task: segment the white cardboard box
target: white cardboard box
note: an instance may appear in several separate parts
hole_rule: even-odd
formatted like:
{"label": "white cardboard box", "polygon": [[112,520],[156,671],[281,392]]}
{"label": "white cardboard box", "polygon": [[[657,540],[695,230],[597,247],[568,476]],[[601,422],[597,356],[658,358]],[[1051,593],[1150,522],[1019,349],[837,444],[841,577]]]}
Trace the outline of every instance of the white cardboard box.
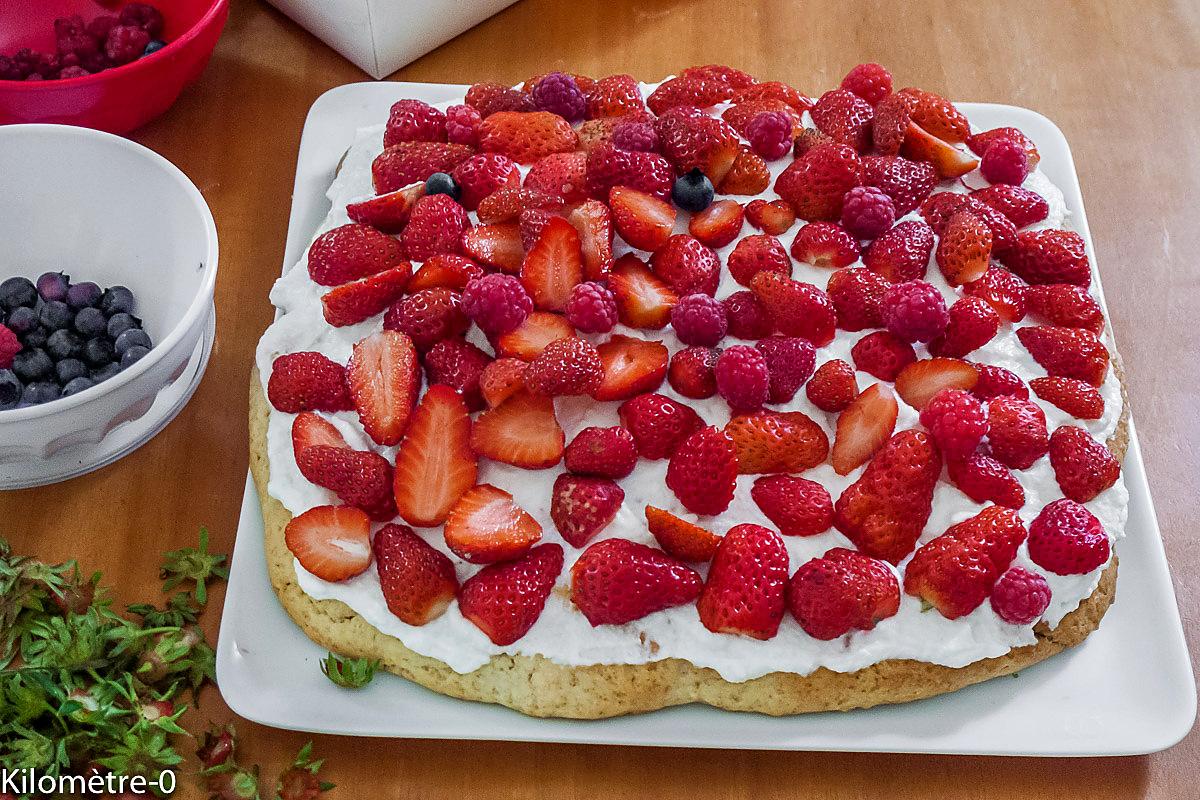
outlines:
{"label": "white cardboard box", "polygon": [[372,76],[381,79],[515,2],[515,0],[267,0],[273,5]]}

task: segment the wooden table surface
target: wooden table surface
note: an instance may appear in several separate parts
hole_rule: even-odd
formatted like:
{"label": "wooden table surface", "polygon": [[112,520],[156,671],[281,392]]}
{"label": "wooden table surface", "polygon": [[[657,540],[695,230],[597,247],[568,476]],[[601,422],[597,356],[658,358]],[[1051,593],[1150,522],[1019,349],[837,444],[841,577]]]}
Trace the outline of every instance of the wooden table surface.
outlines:
{"label": "wooden table surface", "polygon": [[[1200,303],[1200,234],[1194,205],[1200,194],[1200,7],[1188,0],[1005,3],[909,2],[797,2],[793,0],[524,0],[393,75],[398,80],[462,83],[488,79],[511,83],[556,67],[598,76],[625,71],[650,80],[694,63],[725,62],[816,94],[835,85],[850,66],[869,59],[889,65],[900,85],[918,85],[957,99],[1020,104],[1056,120],[1072,143],[1181,609],[1194,650],[1200,635],[1200,545],[1195,534],[1196,497],[1200,495],[1200,418],[1194,408],[1200,393],[1200,333],[1193,320]],[[231,552],[247,463],[245,386],[256,340],[272,317],[266,293],[280,270],[299,135],[308,106],[328,88],[367,77],[261,0],[234,0],[230,23],[206,73],[170,112],[132,137],[172,159],[196,182],[212,208],[221,237],[217,342],[206,378],[191,403],[159,437],[114,466],[55,487],[0,494],[0,518],[16,550],[55,559],[78,557],[87,567],[102,569],[123,603],[156,596],[160,552],[194,542],[198,526],[208,525],[217,549]],[[795,753],[720,752],[497,743],[364,740],[324,736],[315,743],[341,798],[709,798],[1059,798],[1195,798],[1200,779],[1200,737],[1194,731],[1183,743],[1160,755],[1098,760],[1056,760]],[[307,737],[242,723],[243,752],[273,775]],[[217,721],[233,718],[213,690],[200,713]],[[206,625],[215,638],[222,592],[217,592]]]}

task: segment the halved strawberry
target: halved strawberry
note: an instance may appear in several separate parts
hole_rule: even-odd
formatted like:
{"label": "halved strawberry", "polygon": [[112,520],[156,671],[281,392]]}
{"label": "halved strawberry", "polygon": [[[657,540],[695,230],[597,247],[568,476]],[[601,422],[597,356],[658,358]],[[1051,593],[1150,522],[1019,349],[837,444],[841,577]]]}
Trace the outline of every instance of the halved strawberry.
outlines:
{"label": "halved strawberry", "polygon": [[450,387],[441,384],[429,387],[414,411],[408,430],[396,456],[394,491],[399,514],[406,521],[419,527],[430,527],[444,523],[450,510],[467,489],[474,485],[477,477],[477,459],[470,445],[471,424],[467,407],[461,395]]}
{"label": "halved strawberry", "polygon": [[423,182],[418,182],[409,186],[362,200],[349,203],[346,207],[347,214],[353,222],[369,225],[385,233],[397,234],[402,231],[410,216],[413,207],[418,199],[425,194],[425,186]]}
{"label": "halved strawberry", "polygon": [[565,444],[565,435],[556,418],[552,398],[532,395],[527,391],[520,391],[498,406],[482,413],[472,427],[470,438],[471,448],[480,456],[528,469],[544,469],[557,464],[561,459]]}
{"label": "halved strawberry", "polygon": [[495,360],[485,366],[480,376],[479,386],[481,395],[489,408],[495,408],[524,388],[524,374],[527,362],[518,358],[504,357]]}
{"label": "halved strawberry", "polygon": [[524,179],[524,187],[560,197],[567,203],[577,203],[586,199],[586,171],[587,155],[582,152],[552,154],[541,159],[530,168]]}
{"label": "halved strawberry", "polygon": [[518,223],[499,223],[494,225],[479,225],[469,229],[463,235],[463,249],[465,254],[484,264],[494,267],[506,273],[515,274],[520,271],[524,255]]}
{"label": "halved strawberry", "polygon": [[556,114],[543,111],[526,112],[512,111],[502,111],[487,116],[479,125],[480,151],[502,153],[520,164],[532,164],[547,155],[575,150],[578,143],[578,136],[567,121]]}
{"label": "halved strawberry", "polygon": [[[325,446],[338,448],[349,449],[348,445],[338,430],[332,423],[320,416],[310,411],[303,411],[294,418],[291,432],[294,457],[299,465],[302,452],[308,448],[314,446]],[[305,476],[308,480],[313,481],[313,477]]]}
{"label": "halved strawberry", "polygon": [[901,155],[912,160],[929,162],[933,165],[940,178],[944,179],[961,177],[975,169],[979,163],[977,159],[928,132],[915,122],[910,121],[900,151]]}
{"label": "halved strawberry", "polygon": [[963,285],[962,290],[966,295],[976,297],[988,303],[1004,321],[1012,323],[1024,318],[1026,314],[1028,286],[1023,280],[1007,270],[997,267],[990,267],[976,280]]}
{"label": "halved strawberry", "polygon": [[397,516],[393,493],[393,466],[387,459],[373,451],[359,451],[336,445],[309,445],[300,454],[296,463],[302,475],[312,482],[334,492],[343,504],[361,509],[374,521],[388,521]]}
{"label": "halved strawberry", "polygon": [[317,506],[291,519],[285,529],[285,543],[289,550],[307,571],[326,581],[342,581],[364,572],[371,563],[370,520],[365,511],[347,506]]}
{"label": "halved strawberry", "polygon": [[796,213],[788,203],[781,199],[768,202],[761,199],[756,199],[747,204],[744,211],[746,221],[754,227],[769,235],[779,236],[786,232],[796,221]]}
{"label": "halved strawberry", "polygon": [[406,335],[397,331],[383,330],[366,337],[355,345],[347,367],[347,378],[352,398],[365,431],[377,444],[394,445],[399,443],[406,429],[421,383],[421,371],[417,353],[411,339]]}
{"label": "halved strawberry", "polygon": [[752,290],[766,308],[774,322],[777,331],[787,336],[797,336],[807,339],[819,348],[833,341],[837,321],[835,309],[827,294],[812,284],[794,280],[775,272],[763,270],[757,273],[751,281]]}
{"label": "halved strawberry", "polygon": [[1066,497],[1079,503],[1089,502],[1114,484],[1120,475],[1120,464],[1107,447],[1084,430],[1075,426],[1065,425],[1055,430],[1049,441],[1049,460],[1060,488]]}
{"label": "halved strawberry", "polygon": [[520,560],[486,566],[464,583],[458,594],[459,607],[463,616],[478,628],[496,645],[505,646],[521,639],[537,621],[562,569],[563,553],[561,546],[551,543],[534,548]]}
{"label": "halved strawberry", "polygon": [[910,87],[902,89],[897,93],[915,98],[916,102],[910,108],[911,118],[926,131],[944,141],[953,144],[965,143],[970,135],[970,125],[966,117],[948,100],[932,92]]}
{"label": "halved strawberry", "polygon": [[385,271],[334,288],[322,296],[323,316],[332,327],[341,327],[355,324],[382,312],[403,294],[412,276],[411,263],[403,262],[397,266]]}
{"label": "halved strawberry", "polygon": [[713,425],[696,431],[681,443],[670,457],[666,478],[667,485],[686,508],[694,514],[715,515],[724,512],[733,500],[737,477],[737,458],[734,443],[726,432]]}
{"label": "halved strawberry", "polygon": [[561,212],[564,204],[560,197],[525,187],[515,186],[508,186],[491,193],[480,202],[477,213],[479,222],[486,224],[496,224],[517,221],[525,211],[538,210],[554,213]]}
{"label": "halved strawberry", "polygon": [[847,90],[839,88],[824,93],[809,112],[817,129],[839,142],[852,147],[859,152],[865,151],[870,142],[872,120],[874,113],[871,104]]}
{"label": "halved strawberry", "polygon": [[669,323],[671,310],[678,301],[678,296],[668,285],[657,277],[641,259],[631,253],[627,253],[617,260],[609,277],[609,285],[614,295],[620,322],[630,327],[644,329],[662,329]]}
{"label": "halved strawberry", "polygon": [[776,179],[775,190],[794,210],[798,217],[807,221],[835,221],[840,218],[845,194],[851,189],[863,183],[863,164],[855,150],[849,146],[833,142],[815,145],[792,162]]}
{"label": "halved strawberry", "polygon": [[803,630],[814,638],[827,641],[837,639],[854,630],[872,630],[879,621],[897,614],[900,600],[898,580],[886,564],[857,552],[843,548],[833,548],[823,556],[804,563],[791,578],[788,588],[788,607]]}
{"label": "halved strawberry", "polygon": [[676,213],[672,205],[648,194],[623,186],[616,186],[611,190],[609,201],[616,230],[627,243],[636,248],[652,252],[662,247],[670,236],[675,223]]}
{"label": "halved strawberry", "polygon": [[737,132],[727,123],[720,119],[696,112],[696,107],[685,106],[664,112],[655,123],[661,152],[675,168],[677,174],[685,174],[693,169],[700,169],[710,180],[714,186],[720,186],[731,172],[733,166],[741,151]]}
{"label": "halved strawberry", "polygon": [[951,286],[959,286],[979,279],[987,271],[993,243],[992,232],[984,222],[968,211],[959,211],[950,218],[945,231],[938,242],[936,253],[936,261],[943,275]]}
{"label": "halved strawberry", "polygon": [[1007,467],[996,459],[977,451],[961,459],[952,459],[947,462],[947,470],[950,481],[975,502],[982,504],[988,502],[1019,510],[1024,504],[1025,500],[1024,490],[1019,480],[1011,473]]}
{"label": "halved strawberry", "polygon": [[1017,233],[1014,244],[998,255],[1003,265],[1031,284],[1072,284],[1087,287],[1091,280],[1090,262],[1086,253],[1086,245],[1081,235],[1074,231],[1053,229],[1024,230]]}
{"label": "halved strawberry", "polygon": [[1083,287],[1071,284],[1041,284],[1029,287],[1026,297],[1028,307],[1031,313],[1057,326],[1086,329],[1098,335],[1104,330],[1105,320],[1100,304]]}
{"label": "halved strawberry", "polygon": [[450,559],[419,536],[409,526],[390,524],[380,529],[375,535],[372,542],[382,594],[390,612],[408,625],[423,626],[440,616],[454,599],[458,584],[455,568]]}
{"label": "halved strawberry", "polygon": [[351,223],[331,229],[318,236],[308,250],[307,265],[310,278],[316,283],[323,286],[336,286],[388,270],[404,261],[404,251],[399,241],[367,225]]}
{"label": "halved strawberry", "polygon": [[583,275],[587,281],[602,281],[607,277],[613,266],[613,233],[612,218],[607,206],[598,200],[587,200],[570,213],[567,219],[578,231],[583,258]]}
{"label": "halved strawberry", "polygon": [[647,505],[644,510],[649,531],[668,554],[676,558],[687,561],[707,562],[713,559],[722,538],[702,527],[686,521],[662,509]]}
{"label": "halved strawberry", "polygon": [[463,494],[450,510],[443,532],[447,546],[457,555],[472,563],[483,564],[515,559],[525,554],[541,537],[542,530],[540,524],[515,502],[511,494],[490,484],[478,484]]}
{"label": "halved strawberry", "polygon": [[618,409],[621,424],[632,436],[640,456],[652,460],[669,457],[682,441],[704,425],[699,415],[689,407],[658,393],[649,393],[634,397],[622,403]]}
{"label": "halved strawberry", "polygon": [[700,594],[702,579],[694,570],[657,549],[625,539],[611,538],[592,545],[583,553],[572,567],[571,600],[593,626],[608,624],[622,625],[670,607],[691,603]]}
{"label": "halved strawberry", "polygon": [[577,475],[564,473],[557,477],[553,486],[550,507],[551,519],[564,540],[576,547],[583,547],[587,542],[611,523],[620,509],[625,495],[620,486],[610,478]]}
{"label": "halved strawberry", "polygon": [[725,432],[734,443],[738,474],[786,473],[801,472],[822,463],[830,451],[828,437],[818,424],[799,411],[780,414],[766,411],[734,416],[724,428]]}
{"label": "halved strawberry", "polygon": [[997,210],[1010,220],[1016,227],[1020,228],[1035,224],[1046,219],[1049,214],[1049,205],[1046,199],[1030,189],[1006,184],[994,184],[970,192],[972,197]]}
{"label": "halved strawberry", "polygon": [[778,99],[783,101],[799,113],[812,108],[813,101],[800,93],[797,89],[787,84],[776,81],[764,81],[755,83],[738,90],[729,101],[734,105],[753,100],[764,99]]}
{"label": "halved strawberry", "polygon": [[755,479],[751,492],[751,497],[762,512],[779,530],[782,536],[814,536],[828,531],[832,524],[833,507],[831,498],[826,488],[821,483],[789,475],[770,475]]}
{"label": "halved strawberry", "polygon": [[978,371],[974,365],[957,358],[935,357],[914,362],[903,369],[897,377],[895,384],[896,391],[909,406],[921,411],[933,396],[943,389],[952,388],[969,390],[973,388],[979,377]]}
{"label": "halved strawberry", "polygon": [[1105,345],[1093,332],[1079,328],[1069,328],[1053,326],[1029,326],[1018,329],[1017,336],[1035,360],[1051,375],[1079,379],[1097,387],[1103,384],[1109,365],[1110,357]]}
{"label": "halved strawberry", "polygon": [[834,444],[831,453],[831,462],[838,475],[846,475],[869,460],[893,434],[898,413],[898,404],[892,391],[882,383],[875,383],[859,394],[855,399],[838,417]]}
{"label": "halved strawberry", "polygon": [[524,258],[521,269],[521,281],[533,300],[536,308],[544,310],[563,311],[572,289],[583,280],[583,259],[579,235],[572,223],[560,217],[552,217],[547,220],[537,241]]}
{"label": "halved strawberry", "polygon": [[593,398],[600,401],[624,400],[643,393],[655,391],[663,382],[668,367],[669,355],[667,348],[659,342],[639,339],[616,334],[597,347],[603,367],[603,377],[600,384],[592,393]]}
{"label": "halved strawberry", "polygon": [[1072,378],[1060,377],[1044,377],[1031,380],[1029,386],[1037,396],[1071,415],[1080,419],[1100,419],[1103,415],[1105,406],[1103,397],[1098,389],[1084,381]]}
{"label": "halved strawberry", "polygon": [[732,242],[737,236],[741,229],[744,217],[743,209],[735,200],[723,199],[714,202],[705,209],[693,215],[689,223],[689,233],[701,242],[711,248],[720,248]]}
{"label": "halved strawberry", "polygon": [[647,98],[646,104],[655,114],[664,115],[669,109],[681,106],[686,107],[705,108],[727,100],[732,96],[734,88],[723,80],[707,77],[694,76],[690,77],[679,76],[663,82]]}
{"label": "halved strawberry", "polygon": [[727,173],[717,186],[718,191],[724,194],[741,195],[756,195],[766,190],[770,184],[771,176],[770,170],[765,160],[748,146],[743,145]]}
{"label": "halved strawberry", "polygon": [[461,255],[444,254],[434,256],[426,260],[412,277],[408,284],[407,290],[411,293],[433,288],[446,288],[461,292],[469,281],[485,274],[484,269],[471,259]]}
{"label": "halved strawberry", "polygon": [[770,639],[776,635],[785,610],[785,594],[788,577],[788,553],[781,535],[759,525],[743,524],[734,527],[722,538],[697,605],[700,620],[705,627],[715,633],[739,634],[762,640]]}
{"label": "halved strawberry", "polygon": [[530,361],[537,357],[551,342],[574,335],[576,330],[561,316],[549,311],[534,311],[516,328],[497,337],[495,342],[497,355],[503,357],[512,357]]}
{"label": "halved strawberry", "polygon": [[462,144],[412,141],[399,143],[386,148],[373,162],[371,167],[373,184],[377,193],[382,194],[405,188],[416,182],[423,182],[436,172],[451,172],[454,167],[474,154],[474,148]]}

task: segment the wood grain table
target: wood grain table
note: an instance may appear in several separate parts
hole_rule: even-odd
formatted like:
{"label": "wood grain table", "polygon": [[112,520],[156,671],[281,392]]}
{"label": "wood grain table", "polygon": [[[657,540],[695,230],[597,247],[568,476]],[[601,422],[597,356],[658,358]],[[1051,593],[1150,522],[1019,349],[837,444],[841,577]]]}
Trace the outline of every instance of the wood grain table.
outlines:
{"label": "wood grain table", "polygon": [[[1187,0],[1004,3],[703,0],[524,0],[392,76],[402,80],[465,83],[488,79],[511,82],[558,67],[593,75],[627,72],[650,79],[694,63],[725,62],[814,93],[832,87],[853,64],[872,59],[890,66],[900,85],[920,85],[955,99],[1013,103],[1036,109],[1060,124],[1074,150],[1175,584],[1194,654],[1200,631],[1200,546],[1195,523],[1200,486],[1200,328],[1200,231],[1195,210],[1200,191],[1200,6]],[[197,527],[208,525],[217,548],[231,551],[247,464],[245,389],[255,341],[272,317],[266,293],[280,270],[298,142],[307,107],[325,90],[366,76],[260,0],[234,0],[230,24],[205,75],[169,113],[132,137],[172,159],[196,182],[214,211],[221,239],[217,341],[207,376],[185,412],[152,442],[114,466],[55,487],[0,494],[0,519],[16,550],[55,559],[74,557],[103,572],[123,603],[155,597],[160,552],[194,542]],[[1200,793],[1200,736],[1193,734],[1168,752],[1134,759],[1058,760],[703,751],[317,737],[316,751],[327,759],[336,798],[689,798],[1039,798],[1186,798]],[[242,723],[243,752],[273,775],[307,737]],[[199,713],[218,721],[233,718],[212,690]],[[206,624],[215,637],[221,594],[218,590]]]}

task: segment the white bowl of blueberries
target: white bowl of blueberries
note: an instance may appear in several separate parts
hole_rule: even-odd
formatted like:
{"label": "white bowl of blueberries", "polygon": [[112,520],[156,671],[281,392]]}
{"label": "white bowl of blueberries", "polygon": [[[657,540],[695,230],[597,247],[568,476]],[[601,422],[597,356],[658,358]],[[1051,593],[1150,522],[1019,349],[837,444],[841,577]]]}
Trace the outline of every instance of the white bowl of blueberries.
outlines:
{"label": "white bowl of blueberries", "polygon": [[215,317],[213,303],[218,250],[215,223],[200,193],[181,171],[156,153],[122,138],[77,127],[50,125],[0,126],[0,197],[6,198],[0,220],[0,391],[0,489],[38,485],[64,479],[104,466],[147,441],[179,412],[203,374],[212,343]]}

